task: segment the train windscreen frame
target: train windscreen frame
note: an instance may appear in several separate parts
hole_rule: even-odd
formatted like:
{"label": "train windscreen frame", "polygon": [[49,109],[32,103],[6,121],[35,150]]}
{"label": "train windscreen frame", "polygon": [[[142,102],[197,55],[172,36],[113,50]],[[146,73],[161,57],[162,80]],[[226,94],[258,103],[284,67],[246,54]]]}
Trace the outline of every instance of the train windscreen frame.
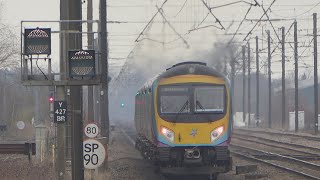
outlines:
{"label": "train windscreen frame", "polygon": [[194,104],[194,112],[197,113],[209,112],[216,113],[224,113],[225,109],[225,101],[224,92],[225,90],[223,86],[194,86],[193,90]]}
{"label": "train windscreen frame", "polygon": [[188,87],[176,86],[163,86],[165,87],[161,87],[159,93],[160,91],[161,96],[160,97],[160,112],[164,114],[179,113],[190,113],[191,110],[190,105],[190,92]]}
{"label": "train windscreen frame", "polygon": [[[224,117],[227,111],[227,94],[225,85],[218,84],[200,83],[185,83],[181,84],[160,85],[158,88],[157,98],[158,102],[158,113],[161,118],[167,121],[172,122],[203,122],[214,121],[220,119]],[[206,95],[210,95],[215,96],[212,92],[205,92],[210,89],[216,90],[216,94],[219,101],[218,108],[213,108],[214,104],[210,102]],[[205,94],[199,96],[199,92],[202,90]]]}

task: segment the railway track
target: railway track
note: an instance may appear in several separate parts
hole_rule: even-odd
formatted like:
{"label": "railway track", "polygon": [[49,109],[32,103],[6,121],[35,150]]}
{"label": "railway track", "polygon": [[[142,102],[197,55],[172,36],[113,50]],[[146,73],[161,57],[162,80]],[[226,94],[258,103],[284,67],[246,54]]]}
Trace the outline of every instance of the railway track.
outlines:
{"label": "railway track", "polygon": [[0,145],[0,154],[7,155],[5,158],[5,160],[14,156],[17,154],[26,155],[28,156],[29,161],[31,160],[31,156],[36,154],[36,144],[22,141],[11,141],[9,142],[1,142]]}
{"label": "railway track", "polygon": [[294,143],[290,143],[276,140],[265,138],[255,136],[246,134],[238,133],[234,133],[233,139],[248,142],[249,139],[250,141],[250,142],[258,144],[276,148],[282,149],[293,152],[305,155],[314,156],[316,160],[317,159],[320,159],[320,148],[303,145]]}
{"label": "railway track", "polygon": [[256,129],[240,128],[236,128],[235,127],[234,132],[239,132],[254,133],[263,134],[274,135],[285,136],[290,137],[301,138],[313,141],[320,141],[320,136],[309,135],[305,134],[306,135],[292,133],[290,132],[285,132],[273,131],[269,131],[262,129]]}
{"label": "railway track", "polygon": [[[261,163],[267,164],[269,165],[286,171],[292,173],[305,177],[309,179],[318,179],[320,180],[320,165],[313,163],[305,161],[292,157],[278,154],[264,151],[251,148],[235,144],[231,144],[230,146],[232,154]],[[269,157],[269,159],[268,160],[264,157]]]}
{"label": "railway track", "polygon": [[135,135],[128,133],[127,131],[120,127],[121,128],[119,128],[122,133],[123,135],[124,133],[124,135],[130,142],[134,147],[135,145],[135,137],[134,139]]}
{"label": "railway track", "polygon": [[[274,167],[281,170],[295,174],[298,176],[302,176],[308,179],[320,179],[320,173],[317,173],[318,171],[320,172],[320,165],[304,161],[301,159],[308,159],[307,156],[311,159],[314,159],[318,155],[310,153],[302,156],[296,155],[288,155],[278,154],[262,151],[261,151],[246,147],[242,147],[237,145],[230,145],[231,151],[232,154],[241,158],[246,159],[250,161],[254,161],[265,164],[269,166]],[[119,129],[127,138],[130,144],[134,145],[134,140],[135,134],[129,127],[120,125]],[[291,167],[286,164],[281,163],[277,162],[280,160],[285,161],[290,164],[292,164],[296,167]],[[305,167],[304,170],[299,169],[298,166]],[[301,154],[303,151],[296,151]],[[269,159],[270,160],[266,160],[266,158]]]}
{"label": "railway track", "polygon": [[[273,167],[310,179],[320,179],[320,165],[309,162],[306,160],[311,160],[320,159],[320,148],[310,147],[298,144],[278,141],[266,138],[259,137],[249,134],[240,133],[236,131],[231,138],[242,140],[242,141],[250,139],[251,142],[257,143],[272,147],[281,148],[290,152],[296,152],[295,155],[289,153],[285,154],[279,154],[263,151],[257,150],[252,148],[244,147],[234,144],[231,145],[232,154],[236,155],[239,157],[247,159],[266,164]],[[134,141],[135,135],[130,127],[124,125],[120,125],[120,128],[123,134],[127,137],[130,142],[130,144],[134,145]],[[303,151],[303,148],[309,148],[315,152],[309,152]],[[291,168],[290,164],[293,166]],[[305,167],[301,169],[298,168]]]}

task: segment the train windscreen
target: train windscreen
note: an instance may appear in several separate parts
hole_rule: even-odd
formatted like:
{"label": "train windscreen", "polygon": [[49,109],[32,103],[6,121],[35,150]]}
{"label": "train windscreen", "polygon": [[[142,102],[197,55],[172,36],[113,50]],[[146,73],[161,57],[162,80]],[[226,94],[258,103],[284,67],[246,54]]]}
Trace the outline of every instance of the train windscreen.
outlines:
{"label": "train windscreen", "polygon": [[225,109],[225,87],[221,85],[196,84],[184,84],[182,85],[171,85],[161,86],[159,89],[160,113],[163,114],[172,114],[177,113],[181,114],[200,113],[224,113]]}
{"label": "train windscreen", "polygon": [[160,95],[161,93],[160,100],[160,104],[161,104],[160,108],[160,112],[163,113],[189,113],[190,111],[189,93],[189,89],[186,87],[178,87],[172,86],[170,87],[162,87],[160,90]]}
{"label": "train windscreen", "polygon": [[199,112],[212,112],[223,113],[224,111],[224,107],[225,107],[224,103],[225,98],[224,97],[224,87],[222,86],[197,86],[195,87],[194,88],[194,111],[198,113]]}

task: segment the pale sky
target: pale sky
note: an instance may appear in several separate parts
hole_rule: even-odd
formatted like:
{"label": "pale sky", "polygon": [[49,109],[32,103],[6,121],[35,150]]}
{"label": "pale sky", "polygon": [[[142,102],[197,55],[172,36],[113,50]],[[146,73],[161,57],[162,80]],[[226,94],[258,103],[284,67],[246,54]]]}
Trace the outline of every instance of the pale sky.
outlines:
{"label": "pale sky", "polygon": [[[161,6],[163,0],[108,0],[108,20],[127,22],[118,24],[108,24],[110,51],[110,58],[125,58],[136,43],[134,41],[150,19],[157,10],[155,5]],[[273,22],[276,32],[280,35],[279,27],[285,26],[287,30],[292,23],[294,18],[298,18],[299,40],[301,39],[301,45],[309,45],[311,38],[303,35],[312,34],[312,13],[320,11],[319,0],[276,0],[269,14],[270,18],[280,18],[283,20]],[[59,20],[59,0],[0,0],[2,4],[1,13],[1,19],[3,23],[8,24],[12,27],[19,33],[21,20]],[[164,12],[174,28],[180,33],[184,34],[194,27],[200,24],[207,11],[200,0],[188,0],[184,7],[185,0],[169,0],[164,7]],[[230,39],[232,36],[220,36],[226,32],[210,27],[205,29],[196,31],[184,37],[192,47],[190,49],[180,51],[186,56],[190,56],[201,51],[207,51],[212,49],[212,45],[216,40],[221,38]],[[247,11],[250,5],[243,3],[233,5],[215,9],[213,11],[217,18],[222,22],[223,26],[227,27],[234,21],[230,28],[229,33],[234,33]],[[153,25],[149,30],[150,36],[153,40],[164,40],[169,41],[178,38],[168,25],[163,26],[161,16],[158,14]],[[312,73],[312,48],[307,49],[301,46],[298,53],[307,56],[299,65],[311,68]],[[258,25],[252,33],[252,37],[257,36],[262,37],[261,32],[267,29],[271,30],[272,38],[277,41],[275,34],[269,22],[265,22]],[[262,7],[252,7],[247,17],[249,19],[259,19],[263,12]],[[273,58],[274,62],[272,66],[273,72],[275,76],[281,72],[279,59],[282,57],[276,54]],[[241,33],[247,33],[254,25],[256,21],[244,21],[238,32]],[[204,0],[212,7],[235,2],[234,0]],[[124,61],[124,59],[110,59],[110,68],[118,69]],[[214,23],[214,19],[210,14],[202,26],[211,25],[219,26],[219,24]],[[94,19],[98,19],[98,0],[93,0],[94,4]],[[263,3],[266,10],[273,0],[264,0]],[[171,47],[179,46],[183,46],[182,42],[177,41],[177,45],[169,44],[169,52]],[[287,43],[287,55],[292,57],[292,50]],[[289,58],[288,66],[292,71],[293,63],[293,58]],[[293,37],[293,27],[290,32],[288,41],[292,41]],[[53,50],[52,57],[58,57],[58,51]],[[245,35],[238,35],[238,40],[242,41]],[[251,47],[255,50],[254,40],[251,40]],[[158,35],[164,32],[168,35],[164,36]],[[261,54],[262,59],[266,57],[266,54]],[[259,46],[266,48],[266,42],[264,44]],[[83,11],[84,19],[87,12]],[[86,2],[82,8],[86,9]],[[257,1],[262,5],[262,0]],[[58,42],[53,42],[55,46]],[[142,39],[147,36],[141,36]],[[253,2],[252,0],[246,2]],[[182,8],[181,12],[178,11]]]}
{"label": "pale sky", "polygon": [[16,27],[16,26],[20,26],[20,21],[23,20],[43,20],[48,19],[55,20],[59,19],[59,0],[1,0],[2,4],[2,9],[1,16],[2,16],[5,23],[8,23]]}

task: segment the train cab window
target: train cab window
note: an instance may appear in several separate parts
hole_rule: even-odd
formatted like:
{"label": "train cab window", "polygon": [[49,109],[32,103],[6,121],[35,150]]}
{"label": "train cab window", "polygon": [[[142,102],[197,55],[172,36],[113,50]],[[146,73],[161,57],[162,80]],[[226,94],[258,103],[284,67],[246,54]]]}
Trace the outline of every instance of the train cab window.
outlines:
{"label": "train cab window", "polygon": [[196,86],[194,89],[194,110],[196,113],[201,112],[203,112],[224,113],[225,103],[225,91],[223,86]]}
{"label": "train cab window", "polygon": [[189,91],[187,87],[177,87],[171,86],[173,87],[164,87],[160,88],[160,112],[164,114],[181,113],[188,113],[190,112]]}

